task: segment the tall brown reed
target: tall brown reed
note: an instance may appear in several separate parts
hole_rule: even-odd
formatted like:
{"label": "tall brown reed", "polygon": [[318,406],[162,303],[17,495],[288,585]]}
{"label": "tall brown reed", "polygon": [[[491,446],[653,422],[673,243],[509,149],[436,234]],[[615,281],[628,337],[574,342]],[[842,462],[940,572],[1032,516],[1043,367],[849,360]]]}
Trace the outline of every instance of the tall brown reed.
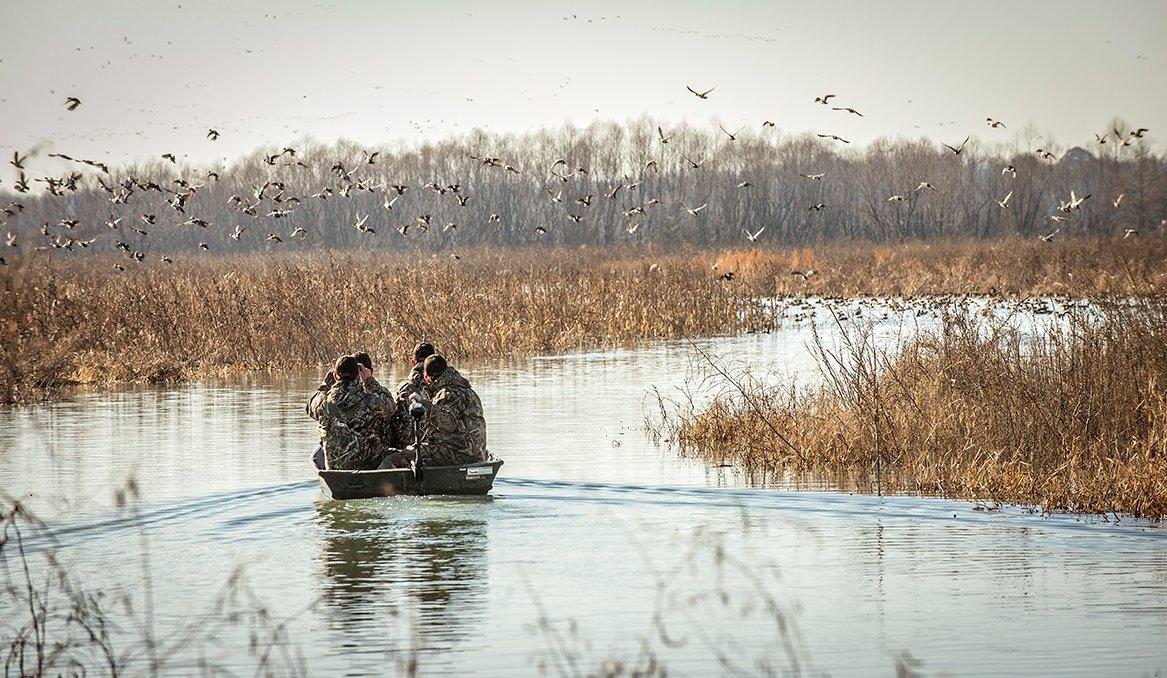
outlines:
{"label": "tall brown reed", "polygon": [[1127,514],[1155,519],[1167,517],[1167,302],[1147,300],[1129,305],[1100,302],[1097,310],[1079,310],[1047,331],[1027,335],[1004,321],[988,322],[966,311],[947,315],[941,329],[918,336],[897,353],[877,347],[869,330],[844,331],[841,349],[832,348],[820,337],[817,344],[823,382],[805,391],[764,385],[760,381],[735,379],[733,391],[700,411],[682,412],[670,432],[682,449],[720,460],[729,458],[747,469],[771,472],[830,472],[865,489],[883,489],[1040,506],[1047,510]]}
{"label": "tall brown reed", "polygon": [[[727,250],[714,255],[720,269],[735,271],[738,279],[768,295],[883,296],[957,295],[962,294],[1031,296],[1046,295],[1090,296],[1105,295],[1156,295],[1167,290],[1167,240],[1158,236],[1128,239],[1078,238],[1048,243],[1035,239],[1007,237],[991,240],[914,241],[892,245],[868,243],[825,243],[812,248]],[[795,272],[811,273],[804,278]]]}
{"label": "tall brown reed", "polygon": [[[1109,240],[959,242],[876,247],[861,243],[814,249],[715,252],[594,249],[464,250],[458,259],[424,255],[321,251],[303,254],[255,255],[127,264],[122,259],[28,254],[0,269],[0,370],[2,403],[55,395],[62,385],[173,380],[221,371],[294,368],[327,363],[342,352],[366,349],[381,361],[399,360],[414,342],[427,338],[458,359],[561,352],[645,340],[768,330],[778,322],[772,307],[758,302],[766,296],[916,295],[975,293],[1148,295],[1167,287],[1167,246],[1161,238],[1146,238],[1135,243]],[[790,272],[815,270],[807,279]]]}
{"label": "tall brown reed", "polygon": [[456,358],[559,352],[628,341],[760,329],[769,325],[772,313],[715,276],[701,260],[679,256],[622,258],[567,250],[466,254],[461,261],[342,253],[216,259],[203,262],[115,271],[110,261],[86,260],[76,267],[57,260],[27,262],[0,280],[8,289],[0,315],[4,341],[0,362],[6,372],[9,401],[63,382],[96,383],[162,380],[223,370],[284,368],[329,363],[339,354],[365,348],[381,361],[400,360],[417,340],[429,339]]}

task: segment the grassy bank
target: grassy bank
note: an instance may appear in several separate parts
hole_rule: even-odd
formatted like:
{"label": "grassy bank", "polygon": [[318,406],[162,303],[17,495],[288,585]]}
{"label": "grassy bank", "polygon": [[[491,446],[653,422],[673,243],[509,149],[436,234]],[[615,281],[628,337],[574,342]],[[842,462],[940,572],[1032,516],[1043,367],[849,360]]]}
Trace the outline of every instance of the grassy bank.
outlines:
{"label": "grassy bank", "polygon": [[367,348],[379,361],[400,360],[420,338],[433,340],[447,353],[460,358],[560,352],[624,341],[744,331],[766,327],[771,314],[726,286],[699,261],[682,257],[619,257],[572,251],[531,251],[496,253],[479,251],[462,259],[387,257],[353,253],[221,258],[183,265],[148,264],[117,271],[109,259],[33,260],[0,273],[5,291],[2,318],[6,400],[20,400],[51,392],[59,385],[175,380],[185,376],[236,370],[279,369],[331,363],[338,354]]}
{"label": "grassy bank", "polygon": [[0,403],[55,396],[66,385],[171,381],[202,374],[312,366],[331,362],[337,354],[367,348],[381,361],[399,360],[418,339],[431,339],[457,359],[563,352],[648,339],[689,337],[770,329],[777,317],[754,300],[766,296],[930,295],[971,293],[1013,295],[1151,295],[1167,288],[1167,246],[1161,237],[1125,241],[1101,240],[916,243],[897,246],[827,245],[816,249],[703,252],[600,249],[463,250],[457,255],[406,256],[353,252],[182,258],[171,264],[156,259],[137,264],[122,258],[34,252],[9,257],[9,266],[0,267],[0,365],[5,383]]}
{"label": "grassy bank", "polygon": [[915,337],[899,352],[878,349],[868,331],[847,331],[840,348],[829,348],[820,338],[817,348],[823,381],[807,391],[769,385],[722,370],[730,389],[704,409],[683,411],[666,425],[668,435],[684,450],[718,461],[729,460],[751,471],[826,474],[853,484],[860,490],[906,492],[1039,506],[1045,509],[1101,513],[1115,512],[1156,519],[1167,517],[1167,303],[1148,299],[1133,306],[1103,304],[1100,314],[1077,311],[1047,333],[1027,337],[1004,322],[980,320],[966,313],[947,316],[941,329]]}
{"label": "grassy bank", "polygon": [[1167,239],[1156,235],[1126,240],[1083,238],[1046,242],[1036,239],[955,240],[878,245],[859,243],[829,243],[810,248],[727,251],[709,256],[724,270],[736,271],[735,279],[770,296],[813,294],[826,297],[959,295],[963,294],[1017,296],[1023,297],[1059,295],[1078,297],[1156,295],[1167,291]]}

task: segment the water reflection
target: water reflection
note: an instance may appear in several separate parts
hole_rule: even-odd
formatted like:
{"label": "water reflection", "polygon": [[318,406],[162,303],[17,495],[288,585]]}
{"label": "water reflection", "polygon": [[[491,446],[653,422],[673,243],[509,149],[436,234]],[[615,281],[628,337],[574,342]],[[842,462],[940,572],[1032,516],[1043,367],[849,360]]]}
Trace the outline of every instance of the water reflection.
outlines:
{"label": "water reflection", "polygon": [[491,500],[487,497],[442,502],[435,514],[425,500],[320,501],[316,505],[316,522],[323,535],[323,598],[337,646],[357,650],[370,647],[370,634],[375,635],[373,645],[384,649],[386,629],[399,628],[407,617],[411,622],[412,643],[427,650],[446,650],[472,637],[482,625],[486,609],[488,524],[479,514]]}

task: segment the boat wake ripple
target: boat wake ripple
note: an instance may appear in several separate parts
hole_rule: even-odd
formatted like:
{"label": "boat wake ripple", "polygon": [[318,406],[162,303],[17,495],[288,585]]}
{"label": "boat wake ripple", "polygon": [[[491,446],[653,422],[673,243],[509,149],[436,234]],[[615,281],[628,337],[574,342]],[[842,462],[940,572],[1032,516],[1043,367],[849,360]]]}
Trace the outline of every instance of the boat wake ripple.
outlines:
{"label": "boat wake ripple", "polygon": [[[1119,521],[1067,514],[1039,515],[1017,506],[981,511],[971,502],[909,496],[880,496],[843,493],[687,486],[663,486],[515,478],[498,478],[490,505],[504,507],[520,502],[536,506],[542,503],[578,503],[620,506],[649,506],[744,512],[784,512],[793,520],[820,518],[891,521],[924,521],[1050,531],[1088,531],[1093,535],[1167,541],[1167,529],[1149,522],[1126,518]],[[299,524],[303,519],[295,517],[322,498],[316,479],[208,495],[170,502],[150,502],[139,504],[134,511],[111,511],[84,519],[52,523],[46,530],[28,535],[24,546],[31,550],[60,546],[71,546],[132,530],[155,529],[170,525],[191,526],[220,540],[254,539],[257,533],[288,522]],[[412,509],[444,498],[418,498],[358,500],[364,502],[406,501]],[[484,518],[490,519],[490,509],[483,508]]]}

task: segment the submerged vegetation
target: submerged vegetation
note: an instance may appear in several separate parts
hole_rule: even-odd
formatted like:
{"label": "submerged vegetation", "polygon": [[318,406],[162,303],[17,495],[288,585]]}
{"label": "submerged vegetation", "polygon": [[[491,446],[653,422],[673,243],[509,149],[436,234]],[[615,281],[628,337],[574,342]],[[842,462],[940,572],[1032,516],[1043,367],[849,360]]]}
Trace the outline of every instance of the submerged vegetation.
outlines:
{"label": "submerged vegetation", "polygon": [[347,252],[224,257],[195,261],[120,266],[105,257],[31,256],[0,270],[0,364],[6,385],[0,401],[15,402],[54,396],[66,385],[173,381],[196,375],[317,366],[346,351],[367,349],[382,362],[399,360],[415,341],[428,338],[459,359],[562,352],[650,339],[676,338],[771,330],[781,322],[780,306],[763,302],[768,297],[875,295],[1152,295],[1167,283],[1167,247],[1159,236],[1136,240],[1071,240],[1052,244],[1016,239],[987,242],[911,243],[899,246],[837,245],[809,249],[714,252],[593,249],[466,250],[459,258]]}
{"label": "submerged vegetation", "polygon": [[1119,513],[1159,520],[1167,516],[1167,303],[1159,299],[1118,304],[1103,301],[1075,310],[1042,330],[1026,332],[1007,320],[988,320],[965,311],[947,314],[938,330],[920,332],[897,351],[877,347],[870,326],[845,327],[838,347],[815,334],[822,381],[806,389],[769,385],[760,379],[738,374],[711,357],[709,362],[730,386],[706,406],[682,408],[665,419],[663,432],[683,450],[762,474],[819,472],[843,479],[862,490],[921,493],[992,502],[1007,502],[1075,512]]}

